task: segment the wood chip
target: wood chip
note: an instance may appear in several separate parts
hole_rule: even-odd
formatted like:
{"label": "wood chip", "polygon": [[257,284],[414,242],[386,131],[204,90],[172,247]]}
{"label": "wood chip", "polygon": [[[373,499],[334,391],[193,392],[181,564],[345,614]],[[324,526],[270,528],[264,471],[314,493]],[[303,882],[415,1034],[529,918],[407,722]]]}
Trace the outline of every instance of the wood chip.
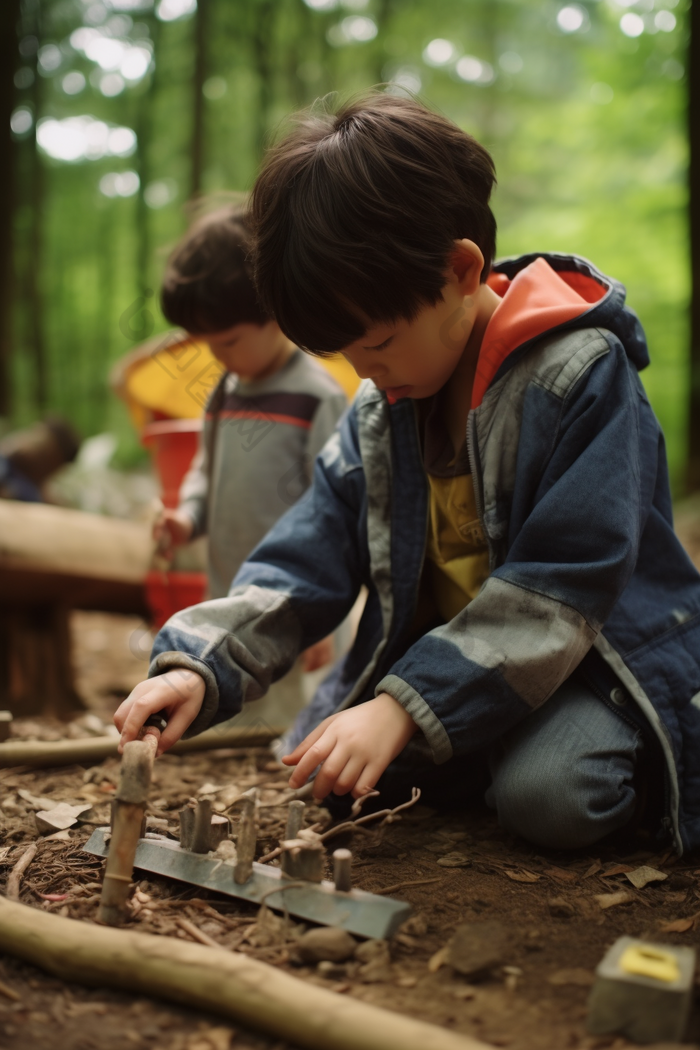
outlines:
{"label": "wood chip", "polygon": [[505,869],[504,874],[512,880],[517,882],[528,883],[534,883],[539,881],[541,877],[540,875],[524,869],[515,870]]}
{"label": "wood chip", "polygon": [[603,894],[595,895],[595,899],[598,903],[600,908],[604,910],[620,905],[627,904],[633,901],[634,897],[625,890],[620,890],[615,892]]}
{"label": "wood chip", "polygon": [[0,994],[11,1000],[20,1002],[21,998],[20,994],[6,984],[0,980]]}
{"label": "wood chip", "polygon": [[627,878],[637,889],[641,889],[650,883],[666,880],[668,876],[662,872],[648,865],[644,865],[625,873]]}
{"label": "wood chip", "polygon": [[606,878],[622,874],[626,874],[633,870],[632,865],[622,864],[617,864],[606,870],[601,873],[601,878]]}
{"label": "wood chip", "polygon": [[598,873],[602,870],[602,865],[600,860],[595,860],[585,872],[582,876],[582,879],[587,879]]}
{"label": "wood chip", "polygon": [[544,874],[562,882],[574,883],[574,882],[578,881],[578,874],[572,871],[553,866],[548,868],[544,869]]}
{"label": "wood chip", "polygon": [[456,851],[447,854],[441,857],[437,860],[437,865],[448,868],[456,868],[467,867],[471,865],[471,858],[462,853]]}
{"label": "wood chip", "polygon": [[434,954],[430,959],[428,963],[428,969],[430,973],[436,973],[441,967],[447,963],[449,952],[449,947],[445,945]]}
{"label": "wood chip", "polygon": [[683,919],[679,919],[669,922],[663,924],[658,927],[659,931],[663,933],[669,933],[673,932],[678,933],[683,933],[693,928],[695,921],[695,916]]}

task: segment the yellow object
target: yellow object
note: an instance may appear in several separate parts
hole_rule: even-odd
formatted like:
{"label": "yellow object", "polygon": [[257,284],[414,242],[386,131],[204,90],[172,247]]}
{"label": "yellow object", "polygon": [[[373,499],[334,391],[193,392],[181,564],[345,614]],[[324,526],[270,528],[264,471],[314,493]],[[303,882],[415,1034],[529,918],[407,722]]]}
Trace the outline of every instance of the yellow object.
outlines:
{"label": "yellow object", "polygon": [[328,358],[315,358],[331,375],[341,387],[345,393],[349,401],[353,399],[361,381],[357,374],[347,360],[339,353]]}
{"label": "yellow object", "polygon": [[444,478],[428,475],[430,491],[429,522],[426,569],[430,572],[435,603],[440,614],[446,622],[452,619],[475,598],[489,574],[488,552],[487,543],[477,513],[471,474],[460,474],[454,477]]}
{"label": "yellow object", "polygon": [[667,983],[672,983],[678,980],[680,976],[680,971],[677,960],[673,954],[651,945],[631,945],[624,951],[619,960],[619,967],[625,973],[652,978]]}
{"label": "yellow object", "polygon": [[[192,339],[180,331],[158,334],[135,349],[118,363],[112,374],[112,386],[127,403],[133,423],[139,432],[156,416],[180,419],[200,418],[209,395],[223,373],[223,366],[215,359],[206,343]],[[317,359],[341,386],[351,401],[361,381],[341,354],[329,358]]]}

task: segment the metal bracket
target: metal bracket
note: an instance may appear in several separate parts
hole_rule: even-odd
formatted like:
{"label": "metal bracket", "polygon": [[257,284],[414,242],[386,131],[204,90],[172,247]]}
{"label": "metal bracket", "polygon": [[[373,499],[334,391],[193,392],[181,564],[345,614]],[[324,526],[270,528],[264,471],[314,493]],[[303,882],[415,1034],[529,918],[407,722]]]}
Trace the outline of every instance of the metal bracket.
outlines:
{"label": "metal bracket", "polygon": [[[390,938],[410,914],[411,906],[406,903],[353,888],[346,892],[338,891],[331,881],[313,882],[300,886],[296,883],[285,886],[286,880],[281,869],[254,862],[252,876],[245,884],[235,884],[232,864],[212,854],[195,854],[184,849],[175,841],[161,836],[150,835],[139,840],[135,856],[135,868],[171,878],[260,905],[262,898],[271,909],[288,912],[296,917],[320,924],[339,927],[364,938]],[[108,852],[108,828],[97,828],[83,847],[85,852],[106,858]]]}

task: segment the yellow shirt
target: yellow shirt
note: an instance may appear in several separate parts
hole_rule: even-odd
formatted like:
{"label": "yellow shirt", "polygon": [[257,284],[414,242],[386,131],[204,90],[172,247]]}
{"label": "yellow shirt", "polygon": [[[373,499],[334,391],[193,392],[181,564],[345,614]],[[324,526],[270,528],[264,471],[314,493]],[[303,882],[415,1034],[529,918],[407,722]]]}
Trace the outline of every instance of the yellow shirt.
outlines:
{"label": "yellow shirt", "polygon": [[489,564],[487,543],[477,512],[471,474],[464,473],[451,477],[438,477],[428,473],[430,489],[429,518],[425,570],[427,579],[432,585],[433,598],[438,611],[446,623],[453,618],[475,598],[489,574]]}

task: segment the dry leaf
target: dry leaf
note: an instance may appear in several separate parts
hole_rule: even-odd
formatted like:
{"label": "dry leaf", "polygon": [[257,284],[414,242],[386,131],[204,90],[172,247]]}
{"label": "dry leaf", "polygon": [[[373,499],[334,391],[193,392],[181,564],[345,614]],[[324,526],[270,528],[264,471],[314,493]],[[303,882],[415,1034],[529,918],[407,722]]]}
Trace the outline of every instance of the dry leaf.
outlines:
{"label": "dry leaf", "polygon": [[505,869],[504,873],[512,880],[514,881],[526,883],[534,883],[540,880],[540,875],[537,874],[524,869],[518,870],[513,870]]}
{"label": "dry leaf", "polygon": [[428,968],[429,972],[434,973],[438,971],[447,961],[449,953],[449,946],[445,945],[434,954],[430,959],[428,963]]}
{"label": "dry leaf", "polygon": [[620,890],[615,892],[605,894],[595,895],[595,899],[598,903],[600,908],[604,910],[616,906],[629,903],[634,900],[633,896],[625,890]]}
{"label": "dry leaf", "polygon": [[668,876],[662,872],[648,865],[644,865],[635,869],[625,873],[629,881],[638,889],[643,888],[651,882],[665,881]]}
{"label": "dry leaf", "polygon": [[632,865],[618,864],[602,872],[601,877],[606,878],[613,876],[627,873],[633,870]]}
{"label": "dry leaf", "polygon": [[566,882],[576,882],[578,878],[577,874],[574,872],[554,866],[544,869],[544,874],[549,876],[559,881]]}
{"label": "dry leaf", "polygon": [[659,925],[659,931],[665,933],[675,932],[680,933],[686,932],[694,926],[695,917],[684,919],[680,919]]}
{"label": "dry leaf", "polygon": [[602,870],[602,866],[600,860],[595,860],[582,876],[582,879],[586,879],[596,874]]}

